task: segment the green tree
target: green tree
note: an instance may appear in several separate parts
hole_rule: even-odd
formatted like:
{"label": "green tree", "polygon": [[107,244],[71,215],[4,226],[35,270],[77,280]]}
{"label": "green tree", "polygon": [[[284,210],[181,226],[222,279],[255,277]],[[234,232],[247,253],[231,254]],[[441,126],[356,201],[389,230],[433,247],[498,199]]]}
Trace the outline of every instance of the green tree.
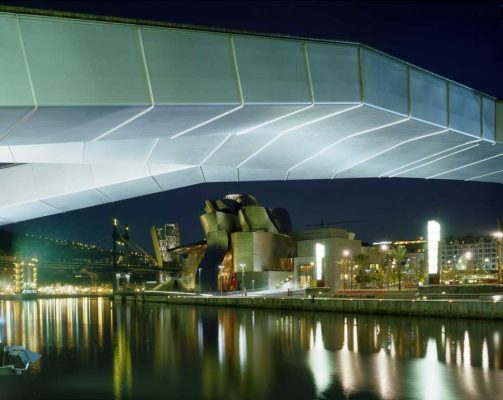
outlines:
{"label": "green tree", "polygon": [[375,270],[371,272],[371,278],[370,276],[371,281],[374,281],[376,285],[376,287],[380,288],[384,287],[384,284],[386,280],[386,278],[385,274],[383,270]]}
{"label": "green tree", "polygon": [[[369,263],[369,256],[365,254],[359,254],[354,257],[355,266],[358,270],[355,278],[356,282],[360,285],[360,288],[366,288],[366,283],[370,282],[370,276],[367,271],[367,267]],[[352,275],[355,271],[351,271]]]}
{"label": "green tree", "polygon": [[367,269],[363,267],[360,267],[356,275],[355,279],[358,284],[359,284],[361,289],[365,289],[367,283],[371,282],[372,275],[371,275],[370,271],[367,271]]}
{"label": "green tree", "polygon": [[402,279],[402,282],[405,287],[413,287],[418,286],[420,282],[424,282],[425,274],[425,266],[423,260],[419,260],[417,256],[412,255],[410,258],[408,258],[405,264],[404,275]]}
{"label": "green tree", "polygon": [[396,264],[398,271],[398,289],[401,290],[401,281],[402,263],[403,261],[406,257],[407,252],[405,247],[403,246],[398,246],[393,249],[391,253],[392,257],[396,260]]}

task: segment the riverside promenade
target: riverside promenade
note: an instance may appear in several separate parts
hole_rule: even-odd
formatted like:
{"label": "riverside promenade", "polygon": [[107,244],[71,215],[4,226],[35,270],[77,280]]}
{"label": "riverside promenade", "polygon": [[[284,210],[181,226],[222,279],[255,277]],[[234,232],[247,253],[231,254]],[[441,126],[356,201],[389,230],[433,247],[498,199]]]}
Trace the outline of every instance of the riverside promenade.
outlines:
{"label": "riverside promenade", "polygon": [[407,299],[378,299],[356,298],[311,297],[267,296],[254,295],[242,296],[226,296],[188,295],[172,293],[150,292],[135,293],[119,292],[114,295],[114,301],[142,303],[164,303],[168,305],[189,305],[219,307],[233,307],[255,309],[273,309],[277,310],[327,312],[396,315],[453,318],[503,319],[503,299],[498,296],[486,296],[484,300],[474,299],[425,299],[421,298]]}

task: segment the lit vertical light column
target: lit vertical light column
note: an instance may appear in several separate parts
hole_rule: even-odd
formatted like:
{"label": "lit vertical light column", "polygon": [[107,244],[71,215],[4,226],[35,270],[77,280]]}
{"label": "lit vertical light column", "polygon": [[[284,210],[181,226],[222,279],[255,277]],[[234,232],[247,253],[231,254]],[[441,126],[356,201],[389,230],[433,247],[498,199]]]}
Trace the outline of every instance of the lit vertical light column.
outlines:
{"label": "lit vertical light column", "polygon": [[323,259],[325,256],[325,246],[319,243],[316,243],[315,247],[316,265],[316,277],[317,281],[322,279],[323,271]]}
{"label": "lit vertical light column", "polygon": [[428,270],[429,274],[438,274],[438,243],[440,240],[440,225],[437,221],[431,220],[428,223]]}

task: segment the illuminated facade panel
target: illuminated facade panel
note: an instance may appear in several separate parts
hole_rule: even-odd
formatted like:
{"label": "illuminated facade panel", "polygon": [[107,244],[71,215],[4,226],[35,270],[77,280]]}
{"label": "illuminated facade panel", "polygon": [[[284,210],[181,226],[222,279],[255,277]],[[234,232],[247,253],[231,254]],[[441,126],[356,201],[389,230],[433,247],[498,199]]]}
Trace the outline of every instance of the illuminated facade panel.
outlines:
{"label": "illuminated facade panel", "polygon": [[323,278],[323,269],[325,254],[325,248],[324,244],[316,243],[315,249],[316,259],[316,279],[318,280],[322,280]]}
{"label": "illuminated facade panel", "polygon": [[438,274],[439,271],[438,266],[439,259],[438,254],[438,244],[440,240],[440,225],[437,221],[431,220],[428,223],[428,270],[429,274]]}

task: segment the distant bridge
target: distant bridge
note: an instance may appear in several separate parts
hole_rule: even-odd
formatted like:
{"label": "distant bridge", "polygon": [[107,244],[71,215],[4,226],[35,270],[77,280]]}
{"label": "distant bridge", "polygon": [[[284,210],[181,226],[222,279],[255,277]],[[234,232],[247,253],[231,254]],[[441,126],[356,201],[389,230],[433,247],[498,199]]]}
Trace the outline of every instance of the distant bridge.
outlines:
{"label": "distant bridge", "polygon": [[38,265],[39,268],[56,268],[61,269],[84,268],[99,269],[104,272],[124,272],[145,271],[149,271],[154,272],[163,271],[163,269],[150,266],[132,265],[119,265],[115,266],[112,264],[92,263],[78,262],[60,262],[44,261],[40,261]]}

